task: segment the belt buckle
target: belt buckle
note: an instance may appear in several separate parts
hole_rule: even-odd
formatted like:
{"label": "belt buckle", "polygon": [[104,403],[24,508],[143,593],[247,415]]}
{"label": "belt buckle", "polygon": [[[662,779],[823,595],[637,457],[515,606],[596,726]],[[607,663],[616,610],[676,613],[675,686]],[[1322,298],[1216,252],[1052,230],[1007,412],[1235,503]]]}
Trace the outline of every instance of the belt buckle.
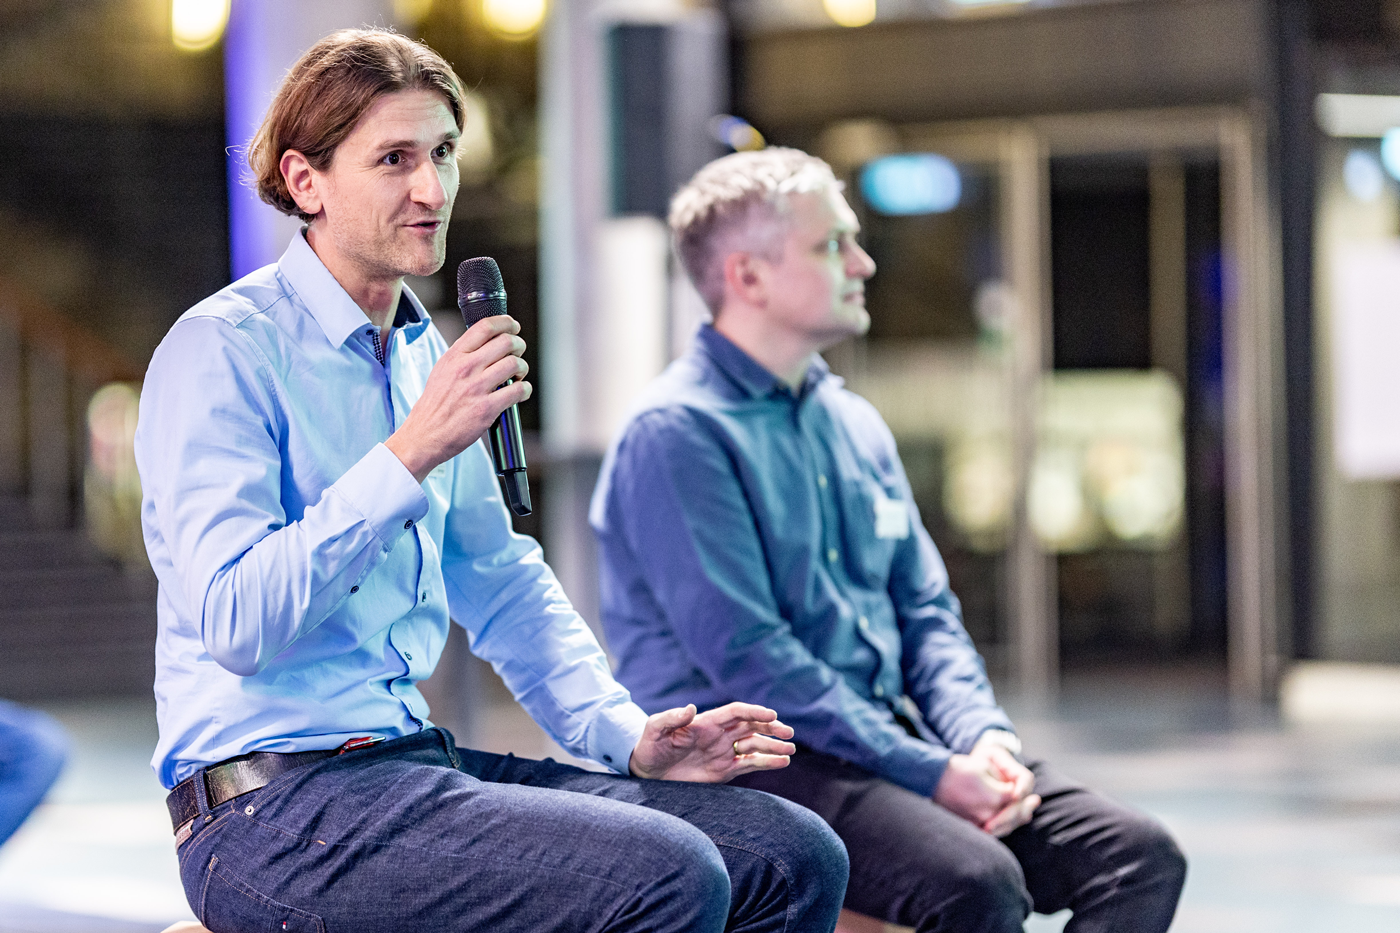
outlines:
{"label": "belt buckle", "polygon": [[340,755],[353,751],[372,746],[378,743],[385,741],[386,737],[382,736],[360,736],[348,740],[344,743],[336,750],[336,754]]}

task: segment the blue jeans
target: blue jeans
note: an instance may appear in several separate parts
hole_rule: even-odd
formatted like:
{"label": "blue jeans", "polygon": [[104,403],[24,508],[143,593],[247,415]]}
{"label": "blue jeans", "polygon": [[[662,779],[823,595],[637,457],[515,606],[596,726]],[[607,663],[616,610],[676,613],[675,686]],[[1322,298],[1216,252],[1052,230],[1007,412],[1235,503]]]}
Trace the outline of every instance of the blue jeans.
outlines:
{"label": "blue jeans", "polygon": [[768,794],[728,786],[640,780],[590,772],[549,760],[535,761],[457,748],[446,730],[434,729],[311,764],[195,817],[195,832],[178,850],[184,890],[195,913],[213,933],[265,932],[398,933],[593,931],[778,931],[830,933],[844,897],[849,862],[839,838],[814,813]]}
{"label": "blue jeans", "polygon": [[61,771],[66,756],[68,743],[65,732],[57,722],[45,714],[0,700],[0,844],[4,843],[19,827],[42,799]]}

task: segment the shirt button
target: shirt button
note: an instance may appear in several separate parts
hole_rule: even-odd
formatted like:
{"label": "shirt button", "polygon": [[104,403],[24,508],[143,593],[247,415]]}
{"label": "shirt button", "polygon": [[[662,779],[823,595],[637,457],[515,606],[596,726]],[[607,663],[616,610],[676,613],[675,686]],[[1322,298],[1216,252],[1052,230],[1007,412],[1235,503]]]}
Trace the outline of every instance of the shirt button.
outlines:
{"label": "shirt button", "polygon": [[877,698],[882,698],[884,695],[884,688],[880,684],[876,684],[873,688],[873,695]]}
{"label": "shirt button", "polygon": [[423,591],[421,595],[421,601],[426,602],[428,598],[428,594],[427,591]]}
{"label": "shirt button", "polygon": [[825,489],[828,483],[827,478],[824,474],[818,474],[817,480],[818,486]]}
{"label": "shirt button", "polygon": [[834,548],[832,548],[827,550],[827,560],[831,563],[835,563],[839,556],[838,551]]}
{"label": "shirt button", "polygon": [[861,616],[858,620],[858,627],[863,631],[868,631],[869,627],[869,621],[867,617]]}
{"label": "shirt button", "polygon": [[413,520],[407,520],[404,525],[404,528],[407,529],[411,528],[413,524]]}
{"label": "shirt button", "polygon": [[352,594],[356,593],[360,590],[357,584],[350,589],[350,593]]}
{"label": "shirt button", "polygon": [[404,656],[406,660],[412,661],[413,657],[411,653],[405,652]]}
{"label": "shirt button", "polygon": [[610,764],[613,760],[611,755],[606,754],[602,756],[604,761]]}

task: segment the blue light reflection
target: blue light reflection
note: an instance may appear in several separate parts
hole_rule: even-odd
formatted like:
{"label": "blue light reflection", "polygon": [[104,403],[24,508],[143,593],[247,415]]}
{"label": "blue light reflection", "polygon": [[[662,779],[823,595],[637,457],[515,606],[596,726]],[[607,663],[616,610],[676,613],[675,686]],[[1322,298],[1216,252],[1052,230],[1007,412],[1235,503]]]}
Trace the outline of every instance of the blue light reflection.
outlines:
{"label": "blue light reflection", "polygon": [[914,215],[946,212],[958,206],[961,195],[961,178],[955,165],[945,157],[930,153],[907,153],[883,157],[869,162],[862,170],[860,178],[861,194],[868,205],[879,213],[889,215]]}

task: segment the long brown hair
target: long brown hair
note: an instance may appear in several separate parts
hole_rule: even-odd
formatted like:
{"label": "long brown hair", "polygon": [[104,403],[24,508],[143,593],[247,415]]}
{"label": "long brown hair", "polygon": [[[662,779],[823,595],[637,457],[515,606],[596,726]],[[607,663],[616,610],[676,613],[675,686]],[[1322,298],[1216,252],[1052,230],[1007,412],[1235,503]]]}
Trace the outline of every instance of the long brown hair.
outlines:
{"label": "long brown hair", "polygon": [[280,169],[280,160],[287,150],[299,150],[316,171],[326,171],[336,150],[379,96],[403,90],[430,90],[444,95],[460,132],[464,125],[463,87],[450,65],[437,53],[425,45],[383,28],[342,29],[324,38],[302,55],[283,81],[259,129],[248,147],[247,158],[261,199],[286,214],[310,220],[292,198]]}

